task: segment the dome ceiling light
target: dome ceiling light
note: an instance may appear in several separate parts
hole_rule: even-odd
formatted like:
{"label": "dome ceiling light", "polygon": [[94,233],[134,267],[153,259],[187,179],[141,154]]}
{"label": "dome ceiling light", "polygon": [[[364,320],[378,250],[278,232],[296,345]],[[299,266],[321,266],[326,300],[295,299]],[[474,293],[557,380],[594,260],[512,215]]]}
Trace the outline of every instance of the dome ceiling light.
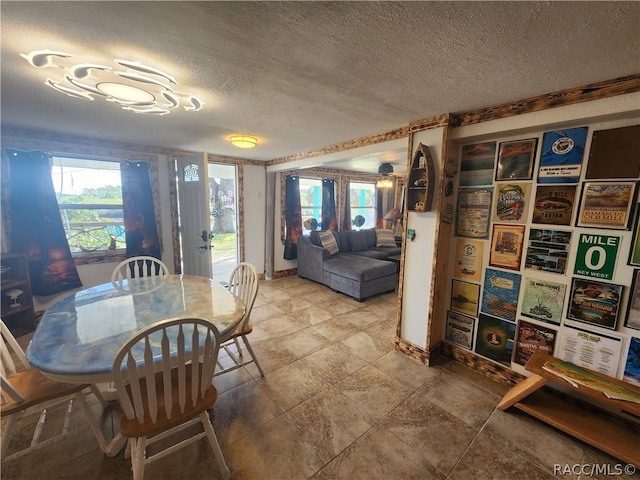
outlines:
{"label": "dome ceiling light", "polygon": [[44,83],[53,89],[70,97],[93,101],[96,96],[121,106],[125,110],[140,114],[165,115],[181,106],[186,111],[197,111],[202,109],[204,102],[190,94],[176,91],[174,87],[178,85],[174,77],[160,70],[143,64],[137,61],[114,59],[114,67],[90,63],[75,63],[71,60],[73,56],[64,52],[48,50],[39,50],[26,54],[20,54],[34,67],[40,69],[50,68],[51,77],[46,78]]}
{"label": "dome ceiling light", "polygon": [[258,141],[256,137],[245,135],[235,135],[230,137],[229,141],[235,146],[239,148],[243,148],[247,149],[256,147]]}

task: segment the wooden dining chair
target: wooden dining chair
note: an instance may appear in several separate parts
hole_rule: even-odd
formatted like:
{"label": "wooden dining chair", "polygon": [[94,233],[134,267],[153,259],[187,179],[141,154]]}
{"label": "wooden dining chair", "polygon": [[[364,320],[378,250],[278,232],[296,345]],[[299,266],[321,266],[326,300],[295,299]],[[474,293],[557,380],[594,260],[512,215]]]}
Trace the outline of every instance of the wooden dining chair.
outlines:
{"label": "wooden dining chair", "polygon": [[[95,385],[62,383],[50,379],[29,365],[24,351],[4,322],[0,320],[0,352],[1,356],[0,371],[1,396],[0,415],[7,418],[1,440],[0,454],[3,462],[54,443],[77,433],[87,426],[82,426],[69,431],[69,423],[72,412],[74,400],[79,404],[89,426],[93,432],[100,447],[104,452],[107,444],[96,419],[87,403],[83,390],[90,388],[104,407],[108,405]],[[19,419],[24,415],[35,414],[39,415],[30,445],[7,456],[11,437]],[[65,416],[61,433],[42,441],[41,436],[45,424],[47,412],[66,403]],[[42,409],[32,408],[38,406]]]}
{"label": "wooden dining chair", "polygon": [[[220,345],[220,335],[216,327],[206,319],[192,318],[176,318],[158,322],[140,330],[121,346],[114,361],[112,373],[123,413],[120,424],[120,434],[128,440],[128,451],[131,457],[134,480],[143,480],[146,465],[206,436],[225,480],[229,478],[230,474],[219,445],[207,410],[211,408],[217,399],[217,390],[212,384],[213,376]],[[147,457],[146,448],[150,445],[199,422],[203,425],[204,431]]]}
{"label": "wooden dining chair", "polygon": [[169,271],[167,265],[157,258],[149,256],[135,256],[127,259],[119,263],[114,269],[111,276],[111,283],[118,288],[126,288],[125,282],[134,278],[148,278],[154,283],[160,280],[164,280],[169,275]]}
{"label": "wooden dining chair", "polygon": [[[218,366],[222,368],[214,375],[217,376],[229,372],[254,362],[262,377],[264,373],[252,348],[247,337],[253,330],[253,326],[250,320],[251,313],[258,291],[258,276],[255,267],[251,264],[246,262],[242,262],[235,267],[230,276],[228,287],[229,291],[241,298],[245,306],[242,318],[237,327],[222,337],[222,347],[234,364],[229,367],[224,368],[219,361]],[[243,354],[238,338],[242,339],[250,355],[250,359],[246,359]],[[230,347],[234,344],[237,350],[237,356]]]}

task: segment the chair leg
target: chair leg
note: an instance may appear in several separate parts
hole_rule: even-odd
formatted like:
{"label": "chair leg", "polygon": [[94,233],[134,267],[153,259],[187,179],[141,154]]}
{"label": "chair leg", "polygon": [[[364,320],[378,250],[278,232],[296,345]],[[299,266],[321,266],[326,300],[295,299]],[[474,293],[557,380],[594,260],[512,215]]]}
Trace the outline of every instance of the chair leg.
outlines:
{"label": "chair leg", "polygon": [[246,336],[247,335],[243,335],[242,338],[247,348],[262,377],[264,377],[264,373],[254,352]]}
{"label": "chair leg", "polygon": [[144,476],[145,461],[147,437],[142,437],[134,439],[130,439],[131,445],[131,455],[133,478],[135,480],[143,480]]}
{"label": "chair leg", "polygon": [[239,343],[236,336],[235,338],[234,336],[234,342],[238,351],[238,355],[241,356],[242,356],[242,351]]}
{"label": "chair leg", "polygon": [[225,461],[209,416],[208,412],[206,411],[200,414],[200,420],[202,424],[217,462],[220,467],[221,472],[224,479],[227,480],[230,478],[230,472]]}
{"label": "chair leg", "polygon": [[108,407],[108,403],[96,385],[92,384],[89,388],[96,397],[101,404],[103,408],[107,408]]}
{"label": "chair leg", "polygon": [[102,452],[105,453],[108,445],[106,440],[91,409],[88,405],[85,397],[83,391],[75,393],[76,400],[79,404],[84,414],[85,418],[91,429]]}
{"label": "chair leg", "polygon": [[4,459],[9,446],[13,430],[21,413],[15,413],[10,415],[6,422],[4,431],[0,440],[1,445],[0,450],[0,456]]}

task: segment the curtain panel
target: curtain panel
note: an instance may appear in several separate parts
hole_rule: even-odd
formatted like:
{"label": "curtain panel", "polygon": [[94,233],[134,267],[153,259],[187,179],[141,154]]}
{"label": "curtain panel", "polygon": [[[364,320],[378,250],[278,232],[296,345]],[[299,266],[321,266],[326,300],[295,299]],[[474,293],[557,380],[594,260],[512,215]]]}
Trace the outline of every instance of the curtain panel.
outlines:
{"label": "curtain panel", "polygon": [[347,231],[352,230],[351,210],[350,205],[350,181],[346,179],[343,198],[343,219],[341,229],[343,231]]}
{"label": "curtain panel", "polygon": [[321,229],[326,230],[337,231],[338,229],[336,214],[335,189],[335,181],[330,179],[322,179],[322,188]]}
{"label": "curtain panel", "polygon": [[285,217],[286,229],[284,253],[284,258],[288,260],[292,260],[297,258],[297,242],[298,238],[302,233],[302,221],[299,182],[299,177],[292,175],[286,175],[286,194]]}
{"label": "curtain panel", "polygon": [[59,210],[51,175],[51,163],[47,153],[40,151],[24,151],[8,149],[10,185],[9,204],[11,223],[11,243],[13,252],[27,254],[33,295],[48,296],[82,286],[68,243]]}
{"label": "curtain panel", "polygon": [[126,253],[127,257],[142,255],[151,256],[160,259],[161,255],[160,240],[158,234],[151,184],[150,168],[146,162],[136,162],[124,161],[121,165],[121,173],[124,221],[126,236]]}
{"label": "curtain panel", "polygon": [[383,192],[381,188],[376,188],[376,209],[375,223],[376,227],[380,228],[384,228],[384,222],[383,217],[385,213],[383,210]]}

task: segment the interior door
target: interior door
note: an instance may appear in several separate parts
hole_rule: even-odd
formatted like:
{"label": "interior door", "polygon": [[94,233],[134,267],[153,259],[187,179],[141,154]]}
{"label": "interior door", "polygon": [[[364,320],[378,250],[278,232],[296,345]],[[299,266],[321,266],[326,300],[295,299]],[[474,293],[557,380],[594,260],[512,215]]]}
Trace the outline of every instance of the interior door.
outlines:
{"label": "interior door", "polygon": [[207,155],[203,152],[182,157],[177,160],[179,221],[181,229],[182,267],[184,274],[195,275],[212,278],[212,265],[211,250],[212,246],[210,222],[210,207],[208,169]]}

